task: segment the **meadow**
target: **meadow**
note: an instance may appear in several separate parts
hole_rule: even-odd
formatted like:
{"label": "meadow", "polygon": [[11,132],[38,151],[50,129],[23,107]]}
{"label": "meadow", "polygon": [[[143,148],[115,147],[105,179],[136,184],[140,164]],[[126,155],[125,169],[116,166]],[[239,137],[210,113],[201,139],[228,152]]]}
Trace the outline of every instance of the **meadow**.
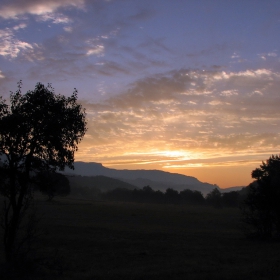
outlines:
{"label": "meadow", "polygon": [[[25,257],[21,279],[67,279],[71,280],[86,279],[192,279],[238,280],[280,279],[280,243],[272,241],[247,240],[240,229],[240,214],[238,208],[215,208],[208,206],[169,205],[77,200],[73,198],[55,198],[51,203],[40,197],[35,200],[36,215],[40,218],[38,226],[39,235],[33,245],[34,249]],[[1,268],[4,267],[2,254],[1,256]],[[32,262],[28,264],[28,256],[32,257]],[[3,246],[1,242],[0,247],[3,252]]]}

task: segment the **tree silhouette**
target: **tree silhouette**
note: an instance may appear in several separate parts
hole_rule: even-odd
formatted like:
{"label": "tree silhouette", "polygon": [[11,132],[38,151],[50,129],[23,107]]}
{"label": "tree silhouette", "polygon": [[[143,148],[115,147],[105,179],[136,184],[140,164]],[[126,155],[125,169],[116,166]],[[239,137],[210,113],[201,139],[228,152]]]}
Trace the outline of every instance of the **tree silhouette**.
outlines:
{"label": "tree silhouette", "polygon": [[222,205],[228,207],[238,207],[240,199],[240,193],[237,191],[230,191],[230,192],[222,194]]}
{"label": "tree silhouette", "polygon": [[51,200],[56,196],[65,196],[69,194],[70,192],[70,183],[67,177],[64,175],[60,173],[47,171],[42,171],[37,174],[34,179],[35,183],[35,189],[37,189],[44,194],[48,196],[49,200]]}
{"label": "tree silhouette", "polygon": [[62,95],[56,95],[50,84],[45,87],[42,83],[37,83],[33,91],[29,91],[25,94],[21,94],[21,81],[18,85],[18,90],[10,95],[10,105],[7,105],[4,100],[0,97],[0,155],[3,160],[1,165],[2,181],[0,188],[1,193],[6,197],[4,208],[3,224],[4,230],[4,241],[6,262],[12,261],[15,250],[15,244],[20,223],[25,212],[28,208],[30,202],[33,196],[33,186],[32,181],[36,172],[47,171],[63,170],[65,166],[73,169],[74,155],[78,148],[78,144],[83,137],[86,131],[85,111],[77,102],[77,92],[76,88],[70,97],[66,97]]}
{"label": "tree silhouette", "polygon": [[177,190],[171,189],[173,188],[169,188],[167,189],[166,190],[166,191],[164,195],[165,197],[165,199],[167,203],[178,204],[180,201],[180,196]]}
{"label": "tree silhouette", "polygon": [[192,190],[186,189],[182,191],[181,190],[180,195],[181,199],[183,203],[190,204],[204,204],[205,200],[201,192],[196,190]]}
{"label": "tree silhouette", "polygon": [[250,235],[255,235],[266,239],[271,238],[274,233],[279,237],[280,231],[280,157],[272,155],[269,159],[262,163],[259,168],[254,169],[251,174],[255,181],[249,185],[247,195],[241,207],[243,221],[245,224],[246,233]]}
{"label": "tree silhouette", "polygon": [[217,208],[221,207],[222,205],[222,197],[221,193],[218,188],[214,188],[211,192],[207,194],[206,198],[206,202],[211,205]]}

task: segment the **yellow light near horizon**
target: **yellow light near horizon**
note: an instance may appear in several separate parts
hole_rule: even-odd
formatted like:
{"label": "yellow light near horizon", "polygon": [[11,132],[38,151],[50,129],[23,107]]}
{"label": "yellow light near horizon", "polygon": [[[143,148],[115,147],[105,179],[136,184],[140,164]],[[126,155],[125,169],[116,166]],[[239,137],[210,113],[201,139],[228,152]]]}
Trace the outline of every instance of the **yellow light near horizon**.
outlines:
{"label": "yellow light near horizon", "polygon": [[168,164],[163,166],[163,168],[170,169],[175,169],[190,168],[194,167],[195,168],[200,167],[204,167],[208,165],[201,163],[188,163],[186,164],[182,164],[178,165],[174,164]]}
{"label": "yellow light near horizon", "polygon": [[246,150],[235,151],[231,149],[221,148],[188,148],[188,146],[175,146],[174,143],[165,142],[160,140],[143,142],[137,140],[124,143],[118,140],[113,143],[103,143],[97,139],[94,145],[91,138],[86,138],[79,148],[75,159],[88,162],[98,162],[109,168],[134,170],[138,169],[153,170],[162,170],[168,172],[181,174],[194,177],[203,182],[216,184],[220,187],[225,188],[233,186],[246,186],[252,181],[251,176],[251,171],[260,165],[262,160],[268,157],[269,151],[255,150],[250,149]]}
{"label": "yellow light near horizon", "polygon": [[155,155],[162,156],[168,158],[177,158],[181,160],[184,160],[191,159],[191,157],[190,153],[185,151],[179,150],[166,150],[162,151],[158,151],[150,153]]}
{"label": "yellow light near horizon", "polygon": [[161,161],[165,161],[172,160],[170,161],[179,160],[188,160],[192,158],[194,158],[193,157],[190,152],[185,151],[181,150],[157,150],[151,149],[153,150],[148,150],[144,152],[127,152],[122,155],[127,156],[146,156],[147,158],[150,157],[157,157],[161,159]]}

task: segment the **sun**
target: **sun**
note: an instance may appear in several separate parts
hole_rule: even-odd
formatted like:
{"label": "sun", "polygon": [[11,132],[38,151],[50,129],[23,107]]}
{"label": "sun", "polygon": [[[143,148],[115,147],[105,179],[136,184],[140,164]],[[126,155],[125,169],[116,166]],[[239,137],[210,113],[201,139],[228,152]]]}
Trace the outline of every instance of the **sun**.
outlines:
{"label": "sun", "polygon": [[190,159],[191,158],[190,153],[182,150],[163,150],[165,151],[160,151],[152,152],[155,154],[159,156],[161,156],[167,158],[172,158],[177,159],[175,158],[182,160]]}

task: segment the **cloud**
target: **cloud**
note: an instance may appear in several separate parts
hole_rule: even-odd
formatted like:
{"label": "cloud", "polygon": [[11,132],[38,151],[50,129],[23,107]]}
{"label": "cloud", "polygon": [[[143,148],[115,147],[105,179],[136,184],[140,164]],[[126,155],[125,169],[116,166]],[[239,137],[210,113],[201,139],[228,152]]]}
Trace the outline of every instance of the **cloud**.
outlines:
{"label": "cloud", "polygon": [[45,48],[40,44],[29,42],[23,41],[17,38],[18,34],[24,29],[28,28],[28,25],[25,23],[20,23],[14,26],[0,30],[0,55],[7,59],[14,59],[19,58],[22,60],[33,62],[35,61],[39,62],[45,59],[46,54],[45,56],[44,52]]}
{"label": "cloud", "polygon": [[87,56],[96,55],[102,55],[104,51],[104,46],[102,45],[97,45],[93,46],[89,46],[87,51],[86,54]]}
{"label": "cloud", "polygon": [[[147,152],[146,161],[152,161],[156,159],[151,155],[151,150],[188,151],[199,154],[203,151],[203,155],[220,155],[225,153],[239,155],[246,153],[253,153],[258,154],[267,151],[277,151],[280,147],[280,133],[276,132],[280,124],[280,98],[278,90],[280,86],[280,74],[267,69],[260,69],[236,72],[208,71],[181,69],[159,74],[139,80],[130,85],[128,90],[99,104],[84,104],[90,112],[88,136],[92,135],[91,150],[95,155],[98,149],[99,157],[110,158],[115,162],[132,161],[136,157],[131,151]],[[174,161],[177,157],[171,156],[169,161]],[[98,146],[95,151],[95,142]],[[178,156],[177,161],[182,160]]]}
{"label": "cloud", "polygon": [[5,77],[2,71],[0,69],[0,79],[4,79]]}
{"label": "cloud", "polygon": [[[29,24],[30,22],[27,17],[19,17],[20,15],[29,14],[35,15],[35,21],[47,22],[48,21],[54,24],[65,24],[64,30],[69,33],[72,29],[72,27],[68,25],[72,23],[72,21],[68,16],[58,12],[58,8],[70,6],[78,8],[82,8],[84,3],[82,0],[42,1],[38,1],[28,0],[26,1],[9,1],[5,2],[0,5],[0,16],[5,19],[8,26],[4,29],[0,30],[0,48],[1,46],[0,55],[5,57],[14,59],[20,56],[21,59],[25,59],[29,61],[41,61],[48,56],[44,51],[48,52],[44,42],[27,42],[20,39],[24,36],[28,36],[31,30],[35,38],[34,29]],[[10,18],[16,19],[18,23],[11,27],[11,22],[7,21]],[[41,28],[37,28],[35,32],[42,32]],[[40,34],[40,38],[44,39],[44,34]],[[61,35],[57,35],[55,38],[61,39]],[[93,51],[84,49],[84,53]],[[25,29],[24,32],[21,30]]]}
{"label": "cloud", "polygon": [[268,56],[273,57],[277,57],[278,56],[277,53],[273,52],[271,52],[267,54]]}
{"label": "cloud", "polygon": [[84,7],[84,0],[47,0],[49,1],[41,0],[27,0],[23,1],[19,0],[13,0],[6,3],[4,2],[0,7],[0,16],[5,19],[16,18],[21,15],[25,14],[40,15],[45,15],[54,12],[60,8],[69,6],[71,7],[80,8],[80,9]]}
{"label": "cloud", "polygon": [[149,19],[155,15],[155,11],[150,9],[141,9],[134,14],[129,16],[128,19],[131,20],[138,22],[141,21]]}
{"label": "cloud", "polygon": [[[121,17],[114,14],[110,20],[103,21],[107,13],[115,4],[102,1],[76,1],[72,0],[54,1],[34,1],[28,0],[26,1],[8,1],[0,4],[0,12],[2,11],[7,24],[11,24],[10,18],[19,19],[14,27],[9,27],[9,39],[2,38],[2,50],[1,55],[8,59],[12,58],[18,62],[32,62],[24,69],[25,73],[34,78],[43,76],[48,77],[53,81],[58,77],[54,70],[59,71],[59,79],[72,79],[74,74],[78,77],[98,76],[110,77],[131,74],[135,75],[153,67],[162,68],[167,66],[166,62],[157,57],[147,55],[146,50],[158,53],[163,50],[166,52],[171,51],[164,45],[164,39],[151,38],[145,41],[146,47],[142,50],[135,46],[126,45],[127,40],[126,35],[128,30],[139,27],[140,22],[153,16],[154,12],[148,9],[134,8],[126,13],[121,10]],[[84,8],[83,19],[75,13],[69,12],[69,7]],[[30,24],[34,19],[37,24]]]}
{"label": "cloud", "polygon": [[[70,79],[80,77],[87,77],[97,73],[104,75],[110,75],[114,72],[118,71],[122,71],[121,69],[116,63],[103,61],[102,63],[95,63],[94,58],[100,58],[104,55],[105,48],[101,40],[95,38],[89,39],[81,35],[79,39],[70,32],[65,35],[60,35],[47,40],[40,45],[34,44],[32,51],[31,49],[22,53],[21,58],[30,61],[35,61],[36,63],[30,66],[29,76],[33,77],[42,76],[47,77],[51,80],[57,79],[57,73],[59,73],[59,79]],[[92,62],[88,59],[93,59],[93,62]]]}
{"label": "cloud", "polygon": [[[214,54],[212,53],[222,52],[229,49],[228,45],[224,43],[225,44],[216,44],[212,46],[205,49],[199,50],[195,52],[189,53],[185,56],[189,57],[194,58],[192,57],[208,56]],[[237,58],[236,53],[234,53],[232,57],[233,58]],[[229,47],[232,48],[233,46]]]}
{"label": "cloud", "polygon": [[68,17],[62,14],[54,13],[45,13],[37,17],[38,21],[50,21],[55,24],[67,24],[71,22],[71,19]]}
{"label": "cloud", "polygon": [[235,51],[231,57],[233,59],[239,59],[240,57],[241,56],[237,53]]}
{"label": "cloud", "polygon": [[278,50],[277,52],[276,50],[268,53],[262,53],[257,55],[261,58],[261,59],[265,61],[270,60],[275,60],[276,57],[278,57]]}
{"label": "cloud", "polygon": [[[33,49],[33,47],[30,43],[22,41],[18,39],[16,39],[12,29],[7,28],[3,30],[0,30],[0,55],[6,57],[10,58],[14,58],[18,56],[19,52],[23,50]],[[14,30],[16,30],[19,28],[17,25]],[[20,27],[20,28],[24,28],[22,27]]]}
{"label": "cloud", "polygon": [[26,28],[27,26],[27,24],[25,23],[20,23],[20,24],[13,27],[13,29],[17,31],[17,30]]}
{"label": "cloud", "polygon": [[139,44],[138,48],[143,49],[141,48],[146,48],[152,53],[156,54],[160,52],[174,53],[173,52],[170,48],[168,48],[164,42],[165,40],[165,38],[154,38],[148,37],[143,43]]}
{"label": "cloud", "polygon": [[19,54],[21,60],[24,60],[29,62],[33,62],[40,63],[40,62],[45,60],[45,58],[44,49],[42,45],[39,45],[35,43],[32,46],[32,48],[26,49]]}
{"label": "cloud", "polygon": [[122,74],[127,75],[129,74],[129,71],[119,63],[112,61],[102,60],[102,62],[98,63],[97,63],[94,65],[88,65],[87,69],[86,67],[86,72],[96,73],[103,76],[107,76],[112,77],[118,74]]}
{"label": "cloud", "polygon": [[72,32],[73,30],[74,29],[70,26],[65,26],[64,29],[66,32]]}
{"label": "cloud", "polygon": [[112,77],[115,75],[130,75],[129,71],[135,66],[126,61],[115,60],[114,58],[109,59],[105,58],[105,54],[108,48],[113,48],[108,41],[115,35],[110,32],[94,37],[89,37],[87,34],[71,32],[72,28],[66,33],[62,33],[56,36],[47,39],[40,43],[33,43],[31,48],[17,53],[12,57],[17,59],[33,62],[28,69],[27,72],[29,76],[34,78],[43,76],[54,82],[58,79],[67,79],[91,77],[96,76]]}

